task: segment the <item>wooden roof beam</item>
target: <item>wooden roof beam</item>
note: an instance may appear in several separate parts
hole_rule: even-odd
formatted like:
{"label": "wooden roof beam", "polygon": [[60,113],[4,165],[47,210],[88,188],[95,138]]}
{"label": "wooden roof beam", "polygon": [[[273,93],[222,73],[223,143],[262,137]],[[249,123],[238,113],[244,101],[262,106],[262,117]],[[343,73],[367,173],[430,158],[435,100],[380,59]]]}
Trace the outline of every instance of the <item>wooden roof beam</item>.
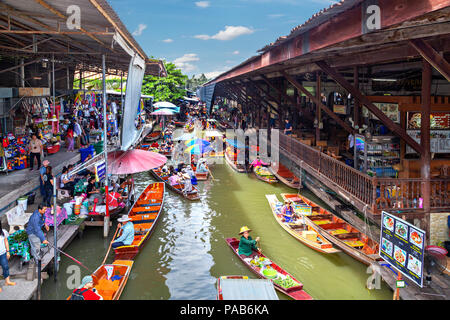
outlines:
{"label": "wooden roof beam", "polygon": [[450,82],[450,64],[429,44],[422,39],[414,39],[409,41],[412,47],[414,47],[421,56],[430,64],[442,75]]}
{"label": "wooden roof beam", "polygon": [[333,119],[342,127],[348,132],[354,134],[355,130],[338,116],[331,110],[320,101],[317,97],[313,95],[290,75],[283,71],[282,72],[283,76],[296,88],[301,91],[301,92],[307,96]]}
{"label": "wooden roof beam", "polygon": [[405,130],[395,123],[389,118],[377,107],[370,101],[357,89],[353,86],[343,77],[335,70],[328,65],[325,61],[320,61],[316,63],[326,74],[332,78],[347,91],[364,105],[376,116],[395,134],[404,140],[408,144],[416,151],[420,154],[422,154],[422,147],[414,140],[410,136],[406,134]]}

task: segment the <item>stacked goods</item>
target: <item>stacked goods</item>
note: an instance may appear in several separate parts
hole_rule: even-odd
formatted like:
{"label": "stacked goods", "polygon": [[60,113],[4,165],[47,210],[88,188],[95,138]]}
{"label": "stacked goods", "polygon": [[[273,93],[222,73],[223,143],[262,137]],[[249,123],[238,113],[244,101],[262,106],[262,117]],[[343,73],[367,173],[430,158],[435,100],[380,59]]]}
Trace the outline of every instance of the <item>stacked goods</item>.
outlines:
{"label": "stacked goods", "polygon": [[301,285],[300,284],[294,280],[288,275],[283,279],[283,278],[279,276],[273,280],[274,283],[286,289],[288,289],[294,287]]}

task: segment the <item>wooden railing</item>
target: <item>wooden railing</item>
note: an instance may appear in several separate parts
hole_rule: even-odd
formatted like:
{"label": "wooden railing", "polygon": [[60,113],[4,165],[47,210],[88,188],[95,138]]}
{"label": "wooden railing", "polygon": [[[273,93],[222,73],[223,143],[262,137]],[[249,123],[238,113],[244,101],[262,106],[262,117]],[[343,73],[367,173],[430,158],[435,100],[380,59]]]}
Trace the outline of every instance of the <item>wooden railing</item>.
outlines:
{"label": "wooden railing", "polygon": [[[399,210],[418,211],[422,210],[421,179],[397,179],[372,177],[353,168],[340,161],[329,156],[316,149],[302,143],[295,139],[280,133],[279,136],[280,151],[285,151],[291,159],[300,166],[304,163],[315,170],[342,189],[346,191],[350,197],[358,200],[367,206],[368,209],[374,214],[378,214],[383,210]],[[431,197],[430,206],[432,210],[450,209],[450,179],[431,179]]]}

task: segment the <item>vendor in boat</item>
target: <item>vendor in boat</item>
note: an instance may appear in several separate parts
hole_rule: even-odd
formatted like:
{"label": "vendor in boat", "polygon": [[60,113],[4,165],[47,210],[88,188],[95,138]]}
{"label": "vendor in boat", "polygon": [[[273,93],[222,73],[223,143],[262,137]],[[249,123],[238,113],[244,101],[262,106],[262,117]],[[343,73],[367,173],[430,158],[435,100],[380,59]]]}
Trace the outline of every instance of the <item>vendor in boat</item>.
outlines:
{"label": "vendor in boat", "polygon": [[281,207],[282,218],[283,222],[292,222],[295,220],[294,209],[291,202],[289,201],[285,201],[285,202],[282,208]]}
{"label": "vendor in boat", "polygon": [[259,157],[258,157],[250,164],[254,167],[268,166],[269,164],[262,161],[261,161]]}
{"label": "vendor in boat", "polygon": [[192,192],[193,188],[192,186],[191,177],[185,172],[181,174],[183,175],[182,176],[184,187],[182,191],[185,194]]}
{"label": "vendor in boat", "polygon": [[132,222],[132,219],[127,215],[123,215],[122,217],[117,220],[119,222],[118,227],[120,227],[122,231],[122,232],[121,236],[116,239],[112,244],[112,248],[117,248],[123,246],[127,246],[132,244],[134,240],[134,226]]}
{"label": "vendor in boat", "polygon": [[168,179],[171,186],[175,186],[180,184],[181,176],[181,172],[177,173],[173,173]]}
{"label": "vendor in boat", "polygon": [[82,280],[81,286],[73,291],[72,295],[70,299],[71,300],[103,300],[103,298],[97,291],[94,287],[94,281],[92,277],[93,276],[85,276]]}
{"label": "vendor in boat", "polygon": [[239,236],[240,235],[241,235],[238,252],[241,258],[254,258],[258,254],[253,250],[257,250],[260,254],[261,250],[261,249],[256,246],[257,242],[259,242],[260,238],[258,236],[254,241],[250,235],[249,234],[252,230],[247,227],[248,226],[243,226],[240,230]]}
{"label": "vendor in boat", "polygon": [[203,159],[200,159],[196,168],[196,172],[200,173],[204,173],[208,172],[208,168],[206,162],[206,160],[202,158]]}

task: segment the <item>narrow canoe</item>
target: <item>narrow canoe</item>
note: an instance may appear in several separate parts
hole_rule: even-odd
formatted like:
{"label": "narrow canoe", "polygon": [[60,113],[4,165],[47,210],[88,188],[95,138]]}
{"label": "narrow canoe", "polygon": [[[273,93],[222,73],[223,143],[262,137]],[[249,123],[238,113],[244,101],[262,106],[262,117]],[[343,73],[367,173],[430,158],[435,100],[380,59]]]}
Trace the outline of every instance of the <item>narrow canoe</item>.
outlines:
{"label": "narrow canoe", "polygon": [[[131,269],[133,265],[133,261],[127,260],[117,260],[110,264],[105,264],[96,269],[92,275],[94,283],[94,287],[97,291],[98,294],[102,296],[104,300],[119,300],[120,297],[129,277]],[[68,301],[71,297],[71,294],[67,299]]]}
{"label": "narrow canoe", "polygon": [[[280,274],[284,276],[289,276],[298,283],[298,285],[287,289],[274,282],[275,289],[283,293],[296,300],[311,300],[313,299],[307,292],[303,290],[303,284],[302,284],[290,274],[272,261],[270,267],[277,271]],[[266,279],[268,278],[261,272],[261,268],[253,265],[245,260],[238,254],[239,240],[235,238],[227,238],[226,240],[229,246],[232,250],[245,265],[259,277]],[[259,253],[257,254],[261,257],[266,258],[263,254]]]}
{"label": "narrow canoe", "polygon": [[148,142],[152,142],[157,140],[161,138],[161,136],[162,132],[160,131],[154,131],[147,135],[144,139],[144,141]]}
{"label": "narrow canoe", "polygon": [[256,172],[256,168],[254,166],[252,170],[253,172],[253,173],[256,177],[258,179],[264,182],[271,184],[277,183],[278,181],[276,177],[272,175],[261,175]]}
{"label": "narrow canoe", "polygon": [[269,169],[276,178],[289,187],[293,188],[298,190],[300,187],[300,181],[298,177],[297,177],[283,165],[280,163],[278,163],[278,168],[271,166]]}
{"label": "narrow canoe", "polygon": [[209,172],[206,172],[200,173],[196,171],[196,165],[195,167],[192,163],[191,166],[193,170],[195,173],[196,177],[198,181],[207,181],[209,178]]}
{"label": "narrow canoe", "polygon": [[297,204],[305,204],[311,207],[311,215],[305,215],[305,219],[307,219],[312,223],[311,226],[319,233],[334,244],[340,249],[357,260],[367,265],[381,259],[378,254],[379,248],[379,244],[368,236],[344,220],[338,217],[334,214],[321,207],[312,201],[298,194],[282,194],[283,199],[292,201]]}
{"label": "narrow canoe", "polygon": [[133,260],[140,251],[153,232],[161,214],[164,198],[165,184],[161,182],[157,182],[149,185],[147,187],[141,194],[136,201],[127,215],[131,218],[134,225],[135,235],[133,243],[131,245],[119,247],[114,250],[115,256],[115,260]]}
{"label": "narrow canoe", "polygon": [[154,178],[158,180],[159,181],[164,182],[169,189],[178,194],[189,200],[199,200],[200,198],[199,193],[198,195],[198,191],[193,185],[193,190],[192,192],[188,194],[184,194],[182,191],[184,187],[184,185],[183,184],[175,186],[170,185],[170,183],[168,180],[168,176],[161,176],[161,168],[156,169],[150,170],[150,172]]}
{"label": "narrow canoe", "polygon": [[237,164],[237,162],[231,159],[229,154],[227,153],[229,152],[224,152],[225,157],[226,161],[231,168],[236,171],[240,173],[246,173],[245,167],[243,165],[239,164]]}
{"label": "narrow canoe", "polygon": [[277,204],[282,205],[282,203],[278,201],[276,195],[265,195],[268,201],[275,219],[279,223],[281,227],[296,239],[302,243],[310,248],[322,253],[336,253],[341,251],[334,248],[333,247],[332,243],[316,232],[310,222],[306,219],[300,218],[297,222],[293,223],[282,222],[282,215],[279,208],[277,208]]}

